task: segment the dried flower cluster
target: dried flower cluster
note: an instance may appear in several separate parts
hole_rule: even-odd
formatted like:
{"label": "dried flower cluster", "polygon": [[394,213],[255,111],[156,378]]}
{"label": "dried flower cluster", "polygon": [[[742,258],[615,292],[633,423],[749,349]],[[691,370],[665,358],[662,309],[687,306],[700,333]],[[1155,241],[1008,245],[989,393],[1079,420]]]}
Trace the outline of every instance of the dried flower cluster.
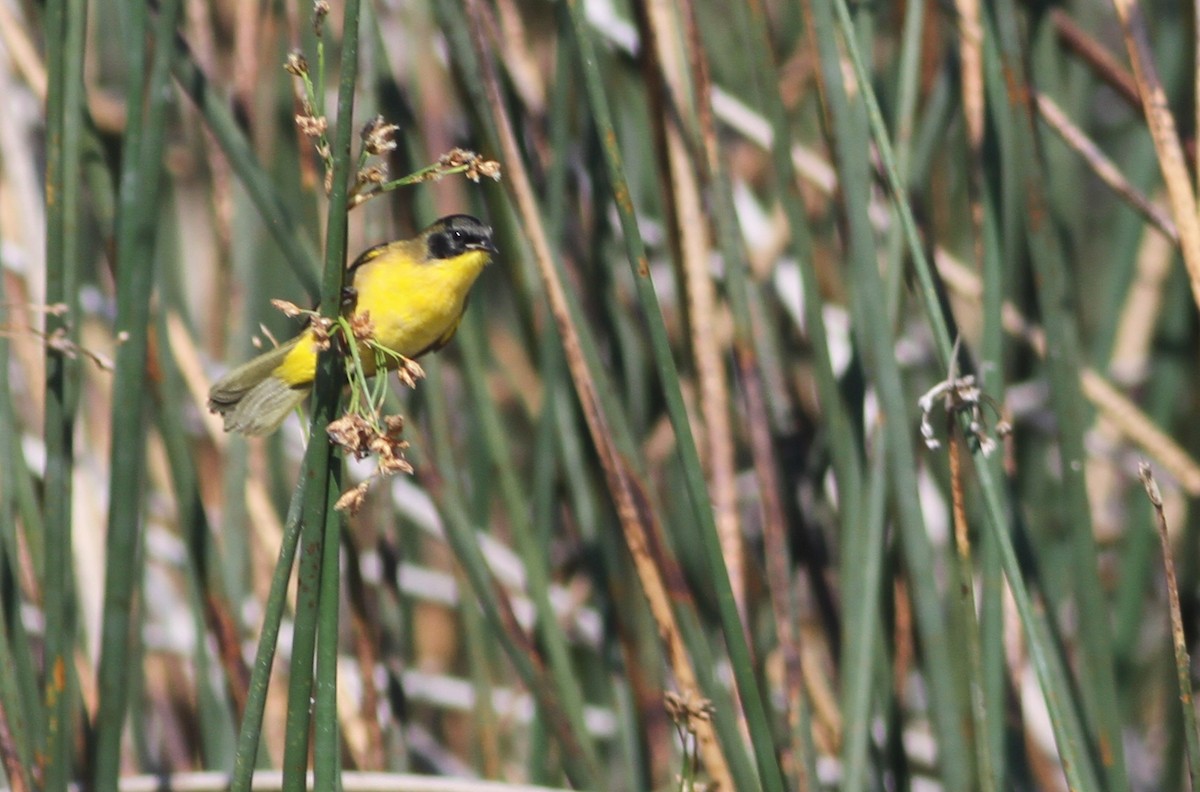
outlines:
{"label": "dried flower cluster", "polygon": [[379,344],[375,337],[375,326],[368,311],[338,319],[347,348],[351,351],[347,374],[351,390],[350,404],[345,415],[331,423],[327,428],[329,439],[358,460],[373,454],[376,458],[376,467],[371,476],[343,493],[335,505],[336,509],[356,514],[372,482],[400,473],[411,474],[414,470],[404,455],[409,443],[402,438],[404,423],[403,416],[382,414],[386,392],[385,380],[377,380],[379,386],[370,388],[361,357],[368,353],[373,355],[374,372],[383,372],[392,367],[396,368],[400,380],[412,388],[415,381],[409,367],[417,367],[414,362]]}
{"label": "dried flower cluster", "polygon": [[318,139],[326,135],[328,130],[328,123],[326,117],[301,114],[296,116],[295,121],[302,134],[308,137]]}
{"label": "dried flower cluster", "polygon": [[682,695],[668,690],[664,695],[664,707],[668,715],[678,727],[691,734],[695,734],[697,722],[710,722],[715,710],[711,700],[698,696],[695,691],[689,690]]}
{"label": "dried flower cluster", "polygon": [[376,116],[365,124],[360,133],[361,146],[355,180],[350,192],[350,204],[351,208],[386,190],[388,179],[388,170],[386,160],[368,164],[368,157],[384,157],[397,148],[396,134],[400,130],[397,125],[389,123],[381,116]]}
{"label": "dried flower cluster", "polygon": [[440,171],[434,178],[438,178],[449,173],[462,172],[465,177],[477,183],[483,178],[489,178],[495,181],[499,181],[501,177],[501,168],[498,162],[486,159],[474,152],[456,148],[441,156],[438,163]]}
{"label": "dried flower cluster", "polygon": [[383,416],[382,425],[358,413],[349,413],[330,423],[326,430],[330,440],[359,460],[374,453],[378,460],[376,469],[371,476],[343,493],[335,504],[335,509],[355,514],[361,507],[371,483],[376,480],[399,473],[412,474],[413,468],[404,456],[409,444],[402,437],[404,422],[401,416]]}
{"label": "dried flower cluster", "polygon": [[318,312],[301,308],[294,303],[281,299],[272,299],[270,304],[286,316],[292,318],[303,316],[307,316],[310,323],[310,328],[313,334],[315,348],[319,351],[329,349],[331,333],[334,324],[334,320],[322,317]]}
{"label": "dried flower cluster", "polygon": [[415,387],[417,381],[425,377],[425,373],[423,369],[417,361],[405,357],[401,357],[395,370],[397,377],[406,387],[411,388]]}
{"label": "dried flower cluster", "polygon": [[[455,148],[440,157],[436,163],[404,177],[389,181],[387,162],[383,159],[371,162],[370,157],[384,158],[398,147],[397,136],[400,128],[377,115],[366,123],[360,132],[360,147],[354,181],[349,191],[349,208],[356,207],[379,195],[401,186],[442,179],[446,175],[460,174],[477,183],[485,177],[497,181],[501,178],[501,164],[468,150]],[[325,173],[324,188],[328,195],[332,189],[332,152],[328,138],[329,123],[325,115],[317,111],[318,101],[309,65],[303,54],[294,51],[288,55],[284,69],[297,78],[296,95],[300,111],[294,119],[301,134],[314,140],[314,146],[322,161]],[[319,40],[324,15],[328,13],[328,4],[320,0],[314,7],[314,23],[318,37],[318,84],[324,72],[323,50]]]}
{"label": "dried flower cluster", "polygon": [[680,789],[689,792],[709,792],[711,785],[695,781],[698,765],[697,723],[710,722],[715,710],[711,700],[701,697],[693,690],[688,690],[683,695],[668,690],[664,695],[664,708],[675,725],[683,745],[685,765],[685,773],[678,777]]}
{"label": "dried flower cluster", "polygon": [[[295,122],[299,131],[305,136],[314,140],[314,146],[323,163],[325,171],[325,187],[327,194],[332,187],[332,151],[327,137],[328,129],[328,119],[317,111],[317,98],[307,60],[301,52],[293,51],[288,56],[283,68],[290,74],[297,78],[296,97],[300,110],[295,117]],[[313,16],[320,36],[319,7],[322,3],[318,3]],[[318,60],[323,70],[323,57]],[[329,9],[326,3],[326,14]]]}
{"label": "dried flower cluster", "polygon": [[313,30],[315,35],[319,38],[323,36],[324,21],[330,11],[330,3],[326,0],[315,0],[313,10]]}
{"label": "dried flower cluster", "polygon": [[298,78],[306,78],[309,73],[309,69],[307,61],[303,54],[299,52],[294,51],[288,54],[284,67],[287,72]]}
{"label": "dried flower cluster", "polygon": [[[985,456],[990,455],[997,445],[990,433],[984,408],[989,407],[999,416],[999,411],[991,398],[982,392],[974,376],[970,375],[959,377],[953,375],[938,383],[918,399],[918,406],[921,412],[920,431],[928,449],[934,450],[940,447],[931,420],[931,415],[936,400],[941,399],[944,411],[949,415],[964,413],[968,416],[967,434]],[[998,436],[1003,437],[1012,430],[1008,423],[1000,418],[993,429]]]}
{"label": "dried flower cluster", "polygon": [[301,308],[290,301],[282,299],[272,299],[270,304],[290,319],[306,314],[311,314],[312,312]]}
{"label": "dried flower cluster", "polygon": [[[43,336],[46,346],[72,360],[82,357],[88,359],[102,371],[112,372],[115,367],[113,359],[102,353],[87,348],[77,343],[69,337],[66,327],[59,327],[47,336],[39,331],[32,331]],[[118,344],[123,343],[128,337],[128,333],[122,332],[115,337]]]}
{"label": "dried flower cluster", "polygon": [[385,157],[397,148],[396,135],[399,131],[399,127],[386,121],[382,116],[377,116],[366,123],[360,133],[361,147],[358,169],[350,193],[350,208],[358,206],[375,196],[393,188],[398,182],[388,182],[388,169],[386,160],[368,164],[368,157]]}
{"label": "dried flower cluster", "polygon": [[387,123],[382,116],[376,116],[363,127],[360,134],[364,150],[368,155],[381,156],[396,149],[397,145],[395,136],[399,129],[398,125]]}

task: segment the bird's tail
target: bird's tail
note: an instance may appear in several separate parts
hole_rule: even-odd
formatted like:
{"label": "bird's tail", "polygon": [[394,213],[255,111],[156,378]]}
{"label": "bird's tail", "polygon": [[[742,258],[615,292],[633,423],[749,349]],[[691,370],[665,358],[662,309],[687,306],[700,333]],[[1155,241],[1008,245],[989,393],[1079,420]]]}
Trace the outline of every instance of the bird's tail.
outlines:
{"label": "bird's tail", "polygon": [[304,401],[311,389],[311,384],[292,387],[273,373],[296,344],[295,340],[264,353],[233,369],[213,385],[209,392],[208,409],[223,415],[225,431],[235,431],[248,435],[263,435],[274,431],[290,413]]}

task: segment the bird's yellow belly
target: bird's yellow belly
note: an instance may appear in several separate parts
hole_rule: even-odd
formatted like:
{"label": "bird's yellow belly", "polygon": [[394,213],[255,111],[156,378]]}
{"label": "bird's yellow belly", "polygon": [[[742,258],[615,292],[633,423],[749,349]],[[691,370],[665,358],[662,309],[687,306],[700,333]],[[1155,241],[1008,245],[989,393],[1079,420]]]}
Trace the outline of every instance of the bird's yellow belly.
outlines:
{"label": "bird's yellow belly", "polygon": [[364,311],[369,314],[374,330],[375,339],[380,345],[407,357],[415,357],[433,346],[449,329],[457,324],[463,309],[463,298],[444,289],[431,289],[422,292],[417,298],[406,302],[407,310],[402,312],[390,310],[388,304],[360,306],[356,312],[361,315]]}
{"label": "bird's yellow belly", "polygon": [[[465,254],[458,262],[398,267],[380,266],[365,268],[355,278],[354,286],[358,294],[355,315],[369,314],[374,330],[374,339],[378,344],[403,356],[412,358],[448,341],[460,320],[469,288],[486,262],[486,255]],[[273,374],[293,386],[310,384],[315,376],[317,354],[311,330],[306,330]],[[359,344],[359,352],[368,376],[375,372],[375,354],[364,344]],[[389,361],[388,368],[394,368],[396,361]]]}

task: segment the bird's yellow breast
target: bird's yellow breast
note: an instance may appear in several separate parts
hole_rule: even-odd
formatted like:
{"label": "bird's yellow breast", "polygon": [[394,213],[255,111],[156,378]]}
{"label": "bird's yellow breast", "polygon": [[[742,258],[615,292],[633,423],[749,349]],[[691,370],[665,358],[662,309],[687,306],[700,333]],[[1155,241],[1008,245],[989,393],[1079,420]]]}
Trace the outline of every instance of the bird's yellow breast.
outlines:
{"label": "bird's yellow breast", "polygon": [[[448,342],[460,321],[469,289],[489,259],[486,251],[471,250],[452,258],[437,260],[419,260],[410,255],[411,243],[399,242],[390,245],[355,269],[352,284],[357,293],[354,315],[369,314],[377,343],[401,355],[412,358]],[[306,330],[273,374],[293,386],[307,384],[314,379],[317,357],[311,330]],[[374,355],[363,345],[359,347],[368,375],[374,371]]]}

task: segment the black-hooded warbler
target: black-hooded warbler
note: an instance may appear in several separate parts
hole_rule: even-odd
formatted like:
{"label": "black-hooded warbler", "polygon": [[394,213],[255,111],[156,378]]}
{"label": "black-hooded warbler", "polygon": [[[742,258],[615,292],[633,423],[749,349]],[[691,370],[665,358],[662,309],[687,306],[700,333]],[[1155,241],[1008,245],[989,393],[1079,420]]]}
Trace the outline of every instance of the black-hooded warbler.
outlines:
{"label": "black-hooded warbler", "polygon": [[[347,272],[348,316],[369,319],[374,343],[391,353],[384,358],[386,368],[395,368],[401,357],[412,359],[441,348],[451,340],[461,320],[469,290],[496,250],[490,228],[470,215],[450,215],[435,222],[414,238],[374,246],[360,255]],[[223,415],[225,429],[255,436],[272,432],[309,395],[315,375],[319,343],[312,326],[288,342],[232,370],[213,385],[209,393],[208,408]],[[368,352],[366,343],[359,342],[359,353],[367,377],[376,370],[376,356]]]}

